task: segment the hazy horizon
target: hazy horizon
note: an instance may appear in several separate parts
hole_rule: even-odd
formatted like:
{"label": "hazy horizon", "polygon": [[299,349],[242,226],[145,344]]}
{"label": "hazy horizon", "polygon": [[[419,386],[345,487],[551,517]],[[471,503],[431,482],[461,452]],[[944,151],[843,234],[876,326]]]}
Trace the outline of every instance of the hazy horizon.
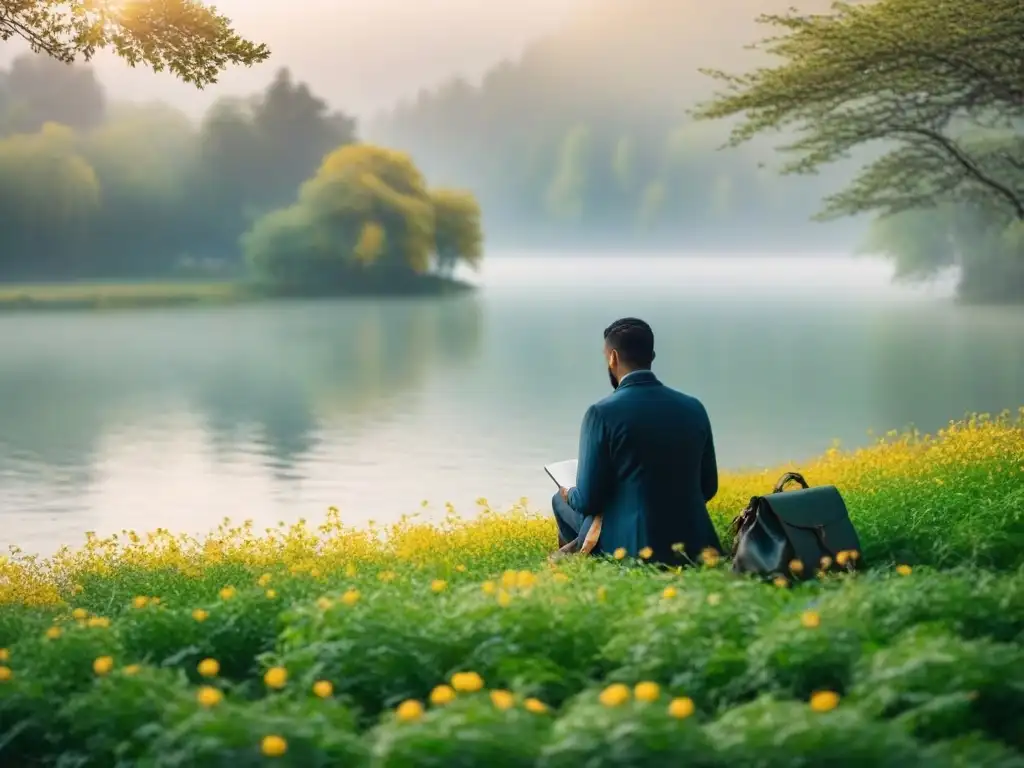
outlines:
{"label": "hazy horizon", "polygon": [[[264,89],[276,70],[285,67],[336,108],[365,120],[426,88],[432,88],[457,75],[473,81],[503,59],[518,56],[526,45],[557,29],[571,12],[594,4],[595,0],[521,0],[483,5],[475,0],[426,0],[412,5],[405,0],[303,0],[304,15],[315,15],[319,22],[297,24],[286,21],[295,11],[284,11],[281,4],[262,1],[218,0],[215,7],[230,18],[239,33],[270,46],[270,59],[252,68],[230,67],[216,84],[201,91],[166,72],[155,73],[142,66],[133,69],[109,51],[100,53],[91,62],[111,101],[164,101],[196,118],[218,98],[251,94]],[[0,46],[0,67],[7,67],[14,58],[29,51],[28,45],[15,38]]]}

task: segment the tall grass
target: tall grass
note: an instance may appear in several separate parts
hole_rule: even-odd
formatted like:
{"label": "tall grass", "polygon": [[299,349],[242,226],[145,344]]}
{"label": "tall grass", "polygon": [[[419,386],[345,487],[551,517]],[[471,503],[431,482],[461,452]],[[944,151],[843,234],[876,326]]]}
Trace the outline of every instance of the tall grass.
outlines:
{"label": "tall grass", "polygon": [[[781,766],[1024,766],[1024,423],[1020,415],[959,421],[935,436],[891,435],[861,452],[833,451],[801,468],[813,484],[837,483],[846,498],[872,570],[859,576],[826,576],[799,587],[767,585],[731,576],[723,565],[664,574],[638,561],[573,560],[550,566],[542,560],[556,539],[551,520],[520,507],[503,514],[482,507],[481,515],[432,525],[409,519],[384,529],[348,529],[333,510],[319,528],[303,524],[261,532],[227,522],[207,539],[128,532],[41,560],[14,551],[0,566],[0,764],[110,766],[292,765],[297,766]],[[783,466],[772,472],[725,476],[713,512],[722,528],[751,495],[768,490]]]}

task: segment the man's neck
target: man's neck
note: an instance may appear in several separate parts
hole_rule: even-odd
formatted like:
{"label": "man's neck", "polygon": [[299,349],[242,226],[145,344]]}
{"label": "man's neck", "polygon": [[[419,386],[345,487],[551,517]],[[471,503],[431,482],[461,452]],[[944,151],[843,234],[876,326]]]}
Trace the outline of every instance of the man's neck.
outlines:
{"label": "man's neck", "polygon": [[619,380],[620,386],[627,378],[635,373],[640,372],[645,369],[632,369],[621,376]]}

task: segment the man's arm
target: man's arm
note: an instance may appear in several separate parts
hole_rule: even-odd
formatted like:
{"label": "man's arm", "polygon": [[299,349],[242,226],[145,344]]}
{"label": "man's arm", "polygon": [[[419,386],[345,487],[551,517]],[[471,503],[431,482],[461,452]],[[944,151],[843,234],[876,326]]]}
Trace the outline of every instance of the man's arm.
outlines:
{"label": "man's arm", "polygon": [[711,501],[717,493],[718,487],[718,472],[716,456],[710,423],[708,420],[707,437],[701,461],[701,486],[705,502]]}
{"label": "man's arm", "polygon": [[599,515],[603,513],[608,490],[608,482],[611,473],[609,448],[607,432],[596,407],[592,405],[586,412],[582,423],[578,456],[577,485],[568,491],[567,500],[571,507],[584,516]]}

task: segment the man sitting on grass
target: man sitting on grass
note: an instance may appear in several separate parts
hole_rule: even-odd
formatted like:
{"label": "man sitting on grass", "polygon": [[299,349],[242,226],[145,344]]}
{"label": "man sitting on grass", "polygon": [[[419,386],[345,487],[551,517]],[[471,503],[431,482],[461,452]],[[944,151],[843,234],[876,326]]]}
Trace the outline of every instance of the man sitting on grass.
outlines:
{"label": "man sitting on grass", "polygon": [[655,356],[653,332],[647,323],[631,317],[617,320],[604,331],[604,351],[613,393],[586,410],[581,430],[576,488],[560,488],[553,499],[553,509],[558,526],[560,552],[610,553],[623,549],[628,557],[645,556],[652,561],[674,566],[696,561],[706,549],[723,550],[705,505],[715,496],[718,486],[717,466],[709,418],[701,401],[663,385],[650,369]]}

